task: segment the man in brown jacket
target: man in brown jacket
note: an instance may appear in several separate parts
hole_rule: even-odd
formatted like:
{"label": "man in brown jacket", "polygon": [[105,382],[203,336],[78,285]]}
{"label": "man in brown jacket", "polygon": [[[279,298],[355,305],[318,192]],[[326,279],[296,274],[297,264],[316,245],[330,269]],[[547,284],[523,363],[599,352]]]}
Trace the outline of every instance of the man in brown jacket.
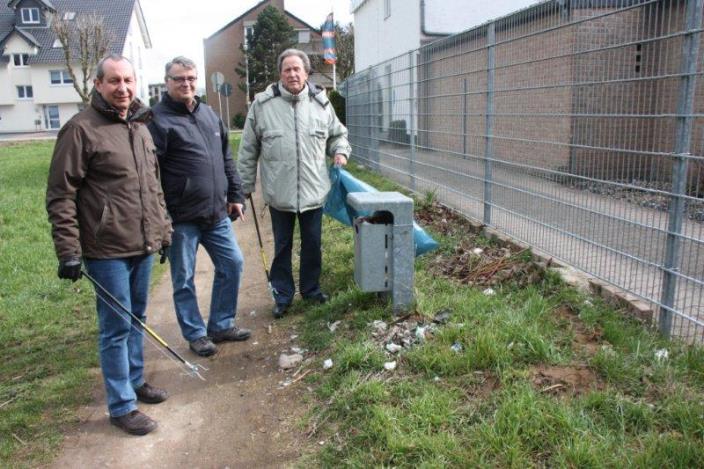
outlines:
{"label": "man in brown jacket", "polygon": [[[171,226],[166,214],[154,145],[145,124],[151,113],[135,96],[136,78],[131,63],[120,55],[110,55],[98,64],[90,106],[73,117],[59,132],[50,168],[46,202],[56,253],[59,260],[58,277],[77,281],[81,276],[81,258],[90,275],[138,318],[144,321],[154,252],[165,250],[171,243]],[[143,376],[143,333],[139,325],[96,290],[100,356],[111,422],[130,434],[145,435],[156,428],[156,422],[137,410],[136,401],[159,404],[169,396],[165,391],[147,384]]]}

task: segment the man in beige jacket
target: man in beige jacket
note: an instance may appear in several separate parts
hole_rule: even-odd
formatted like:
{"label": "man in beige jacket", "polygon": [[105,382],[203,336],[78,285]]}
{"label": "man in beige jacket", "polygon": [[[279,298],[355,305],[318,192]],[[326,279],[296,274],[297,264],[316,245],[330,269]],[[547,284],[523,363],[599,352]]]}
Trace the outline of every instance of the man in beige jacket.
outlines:
{"label": "man in beige jacket", "polygon": [[264,92],[257,94],[248,113],[238,154],[238,170],[242,179],[243,193],[250,194],[254,191],[257,167],[259,163],[264,201],[269,205],[275,244],[275,253],[271,268],[271,280],[276,304],[273,310],[274,317],[281,318],[292,302],[295,292],[291,261],[294,226],[298,218],[301,240],[299,290],[304,299],[323,303],[328,297],[320,290],[322,208],[330,188],[326,157],[330,157],[335,165],[341,166],[346,164],[351,151],[347,138],[347,129],[340,123],[324,90],[307,81],[310,70],[310,60],[303,51],[288,48],[278,58],[280,81],[269,86]]}

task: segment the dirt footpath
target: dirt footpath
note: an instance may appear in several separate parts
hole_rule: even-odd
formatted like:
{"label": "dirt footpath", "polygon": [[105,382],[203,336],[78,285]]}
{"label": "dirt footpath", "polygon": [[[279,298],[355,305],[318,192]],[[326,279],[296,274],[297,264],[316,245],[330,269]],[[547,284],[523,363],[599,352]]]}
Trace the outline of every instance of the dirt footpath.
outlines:
{"label": "dirt footpath", "polygon": [[[141,437],[130,436],[109,424],[102,383],[99,370],[94,402],[81,410],[79,427],[66,437],[60,453],[50,467],[90,467],[246,468],[289,467],[296,461],[305,442],[297,425],[304,410],[299,398],[303,385],[302,380],[284,388],[281,383],[291,375],[278,370],[278,355],[297,343],[290,338],[296,334],[288,319],[274,322],[271,316],[272,301],[268,292],[251,211],[248,206],[247,221],[234,223],[236,235],[245,258],[245,266],[239,299],[237,325],[253,329],[252,339],[242,343],[222,343],[215,357],[201,358],[191,353],[180,332],[173,309],[169,274],[165,274],[151,296],[147,323],[189,361],[200,363],[210,369],[202,373],[207,381],[186,376],[180,367],[151,344],[145,342],[146,381],[169,390],[170,396],[166,402],[156,405],[140,404],[140,409],[158,421],[160,427],[151,434]],[[201,309],[207,315],[212,281],[212,263],[201,248],[198,255],[196,281]],[[257,210],[269,258],[272,247],[270,223],[260,200]]]}

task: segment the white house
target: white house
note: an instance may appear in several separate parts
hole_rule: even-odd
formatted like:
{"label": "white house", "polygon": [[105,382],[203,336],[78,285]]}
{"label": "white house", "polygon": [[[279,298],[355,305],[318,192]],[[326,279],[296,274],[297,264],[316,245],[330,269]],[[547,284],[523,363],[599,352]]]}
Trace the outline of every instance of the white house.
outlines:
{"label": "white house", "polygon": [[537,2],[534,0],[351,0],[350,9],[354,16],[355,48],[355,70],[360,71],[420,47],[439,38],[457,33],[525,7]]}
{"label": "white house", "polygon": [[9,0],[2,0],[0,7],[0,133],[41,131],[58,129],[84,105],[74,88],[65,66],[62,49],[51,29],[50,24],[52,15],[59,15],[63,18],[72,21],[84,14],[96,14],[102,18],[112,35],[110,52],[122,54],[131,60],[136,70],[138,87],[137,97],[148,100],[147,84],[144,78],[143,58],[145,49],[150,48],[151,43],[139,0]]}

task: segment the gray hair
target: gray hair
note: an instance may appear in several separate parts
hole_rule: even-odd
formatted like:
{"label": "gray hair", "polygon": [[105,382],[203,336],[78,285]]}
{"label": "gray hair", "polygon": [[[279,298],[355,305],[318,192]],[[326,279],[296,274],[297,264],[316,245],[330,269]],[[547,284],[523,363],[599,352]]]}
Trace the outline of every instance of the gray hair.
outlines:
{"label": "gray hair", "polygon": [[294,56],[298,57],[302,60],[306,74],[310,74],[311,68],[310,60],[306,53],[300,50],[291,48],[285,50],[279,55],[277,61],[279,74],[282,69],[282,64],[285,59],[289,57]]}
{"label": "gray hair", "polygon": [[177,56],[170,61],[166,63],[165,68],[165,76],[168,77],[171,68],[175,65],[179,65],[187,69],[197,69],[196,63],[192,60],[186,57],[182,56]]}
{"label": "gray hair", "polygon": [[130,60],[123,56],[115,53],[111,53],[100,60],[96,66],[96,79],[101,80],[103,79],[105,74],[104,65],[106,61],[111,60],[117,62],[121,61],[125,61],[131,65],[133,71],[133,75],[135,75],[134,68]]}

